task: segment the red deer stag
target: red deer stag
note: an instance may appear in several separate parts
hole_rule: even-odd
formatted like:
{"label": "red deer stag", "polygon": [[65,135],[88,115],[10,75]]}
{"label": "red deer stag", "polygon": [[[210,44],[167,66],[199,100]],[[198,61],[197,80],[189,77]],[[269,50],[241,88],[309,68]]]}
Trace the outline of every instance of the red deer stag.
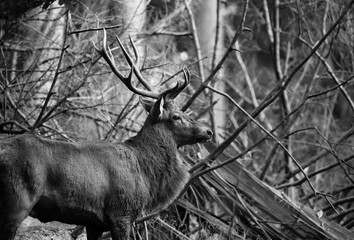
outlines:
{"label": "red deer stag", "polygon": [[[189,84],[189,72],[184,72],[185,80],[183,84],[179,83],[174,87],[161,93],[156,92],[141,75],[139,71],[139,58],[134,44],[131,39],[136,60],[131,59],[117,37],[118,42],[131,68],[128,77],[124,77],[117,69],[111,52],[106,43],[106,34],[104,31],[103,49],[98,51],[108,63],[117,77],[133,92],[146,97],[157,99],[155,103],[144,104],[149,114],[142,128],[137,135],[122,143],[115,144],[106,142],[92,143],[70,143],[50,140],[29,134],[21,135],[5,139],[0,141],[0,240],[10,240],[14,239],[17,229],[23,220],[29,215],[38,219],[43,222],[55,221],[86,226],[88,240],[97,240],[104,231],[110,231],[113,240],[124,240],[129,238],[132,222],[144,211],[152,211],[164,207],[173,202],[185,185],[189,178],[188,169],[177,149],[181,146],[207,141],[211,138],[212,132],[180,111],[172,101]],[[136,87],[131,83],[133,72],[146,89]]]}

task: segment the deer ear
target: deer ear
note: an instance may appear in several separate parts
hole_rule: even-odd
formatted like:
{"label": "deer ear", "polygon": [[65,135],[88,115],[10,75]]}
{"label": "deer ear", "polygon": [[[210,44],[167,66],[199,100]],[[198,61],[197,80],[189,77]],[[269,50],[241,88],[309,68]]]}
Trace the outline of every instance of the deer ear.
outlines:
{"label": "deer ear", "polygon": [[159,120],[162,118],[164,107],[163,109],[164,103],[164,99],[165,98],[161,97],[155,102],[153,100],[145,98],[140,98],[140,102],[143,106],[146,111],[153,117],[151,118],[155,120]]}
{"label": "deer ear", "polygon": [[142,105],[147,112],[151,112],[150,111],[154,105],[155,103],[155,101],[149,98],[146,98],[140,97],[139,100]]}

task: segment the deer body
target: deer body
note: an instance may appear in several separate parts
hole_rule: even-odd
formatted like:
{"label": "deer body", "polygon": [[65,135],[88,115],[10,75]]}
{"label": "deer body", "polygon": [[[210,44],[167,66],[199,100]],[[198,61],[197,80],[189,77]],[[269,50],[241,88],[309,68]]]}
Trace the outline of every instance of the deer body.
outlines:
{"label": "deer body", "polygon": [[[131,224],[144,210],[149,211],[166,206],[176,198],[187,182],[189,177],[187,167],[179,153],[177,147],[187,143],[207,141],[212,133],[195,121],[189,128],[190,135],[184,139],[176,138],[175,133],[170,129],[172,124],[169,119],[149,126],[144,126],[138,135],[122,143],[117,144],[103,143],[71,143],[49,140],[32,135],[21,135],[0,141],[0,233],[1,239],[13,239],[16,229],[28,214],[44,222],[57,220],[65,223],[83,225],[87,227],[88,239],[98,239],[102,232],[110,230],[112,235],[113,239],[128,239]],[[173,125],[172,130],[181,131]]]}
{"label": "deer body", "polygon": [[[115,63],[109,62],[112,69],[123,82],[135,92],[148,97],[157,98],[156,102],[142,101],[143,105],[149,114],[140,132],[135,136],[122,143],[114,144],[105,142],[91,143],[69,143],[50,140],[33,135],[27,134],[0,140],[0,240],[13,240],[19,225],[29,215],[45,222],[56,220],[61,222],[86,226],[88,240],[97,240],[104,231],[110,231],[113,240],[128,240],[132,222],[144,211],[150,211],[167,206],[179,195],[189,178],[188,170],[177,148],[184,145],[207,141],[211,138],[212,132],[180,111],[172,101],[186,86],[189,82],[189,77],[185,74],[186,79],[183,85],[179,85],[160,94],[135,89],[130,82],[132,73],[138,71],[130,58],[131,72],[128,78],[124,78],[115,68]],[[103,55],[107,61],[112,61],[111,56],[107,52],[104,37]]]}
{"label": "deer body", "polygon": [[[5,217],[6,212],[16,212],[17,219],[13,224],[18,225],[28,214],[44,222],[56,220],[67,223],[82,225],[93,228],[99,232],[108,231],[113,221],[119,221],[120,217],[129,224],[140,214],[143,209],[148,211],[170,203],[182,189],[188,179],[187,167],[183,164],[182,159],[178,153],[176,145],[169,137],[154,135],[154,141],[148,136],[135,137],[122,144],[96,143],[75,144],[48,140],[32,135],[23,135],[0,141],[0,196],[7,196],[6,200],[1,197],[0,214]],[[12,220],[0,217],[2,226],[12,228]],[[169,146],[162,148],[157,145]]]}

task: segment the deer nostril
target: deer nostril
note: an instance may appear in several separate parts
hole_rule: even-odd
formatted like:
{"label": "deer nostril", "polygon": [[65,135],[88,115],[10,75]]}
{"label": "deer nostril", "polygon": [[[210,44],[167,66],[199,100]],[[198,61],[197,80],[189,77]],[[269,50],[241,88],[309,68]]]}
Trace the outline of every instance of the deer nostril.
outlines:
{"label": "deer nostril", "polygon": [[206,133],[210,136],[214,135],[212,134],[214,133],[210,130],[206,130]]}

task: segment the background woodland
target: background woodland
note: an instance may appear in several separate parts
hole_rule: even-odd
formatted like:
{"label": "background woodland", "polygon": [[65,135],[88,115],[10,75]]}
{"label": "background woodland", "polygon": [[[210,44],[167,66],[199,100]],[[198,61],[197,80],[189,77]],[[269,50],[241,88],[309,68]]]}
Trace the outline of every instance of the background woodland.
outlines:
{"label": "background woodland", "polygon": [[[146,117],[137,97],[128,91],[114,75],[106,63],[95,50],[93,45],[100,47],[105,27],[119,69],[127,75],[129,68],[115,39],[116,34],[128,48],[130,35],[134,41],[142,60],[140,66],[144,76],[156,85],[162,78],[166,81],[166,88],[182,77],[181,69],[187,66],[193,76],[191,84],[178,100],[182,109],[189,111],[192,116],[212,128],[215,134],[212,142],[181,149],[190,164],[193,176],[182,197],[158,215],[141,218],[137,223],[132,236],[137,239],[354,239],[354,135],[354,91],[353,87],[354,69],[354,1],[314,0],[265,0],[261,1],[211,0],[150,0],[103,0],[97,1],[81,0],[36,0],[0,0],[0,137],[5,138],[9,135],[31,132],[49,138],[65,141],[122,141],[136,134]],[[19,230],[18,239],[70,239],[72,233],[85,240],[85,234],[73,226],[41,223],[30,221]]]}

